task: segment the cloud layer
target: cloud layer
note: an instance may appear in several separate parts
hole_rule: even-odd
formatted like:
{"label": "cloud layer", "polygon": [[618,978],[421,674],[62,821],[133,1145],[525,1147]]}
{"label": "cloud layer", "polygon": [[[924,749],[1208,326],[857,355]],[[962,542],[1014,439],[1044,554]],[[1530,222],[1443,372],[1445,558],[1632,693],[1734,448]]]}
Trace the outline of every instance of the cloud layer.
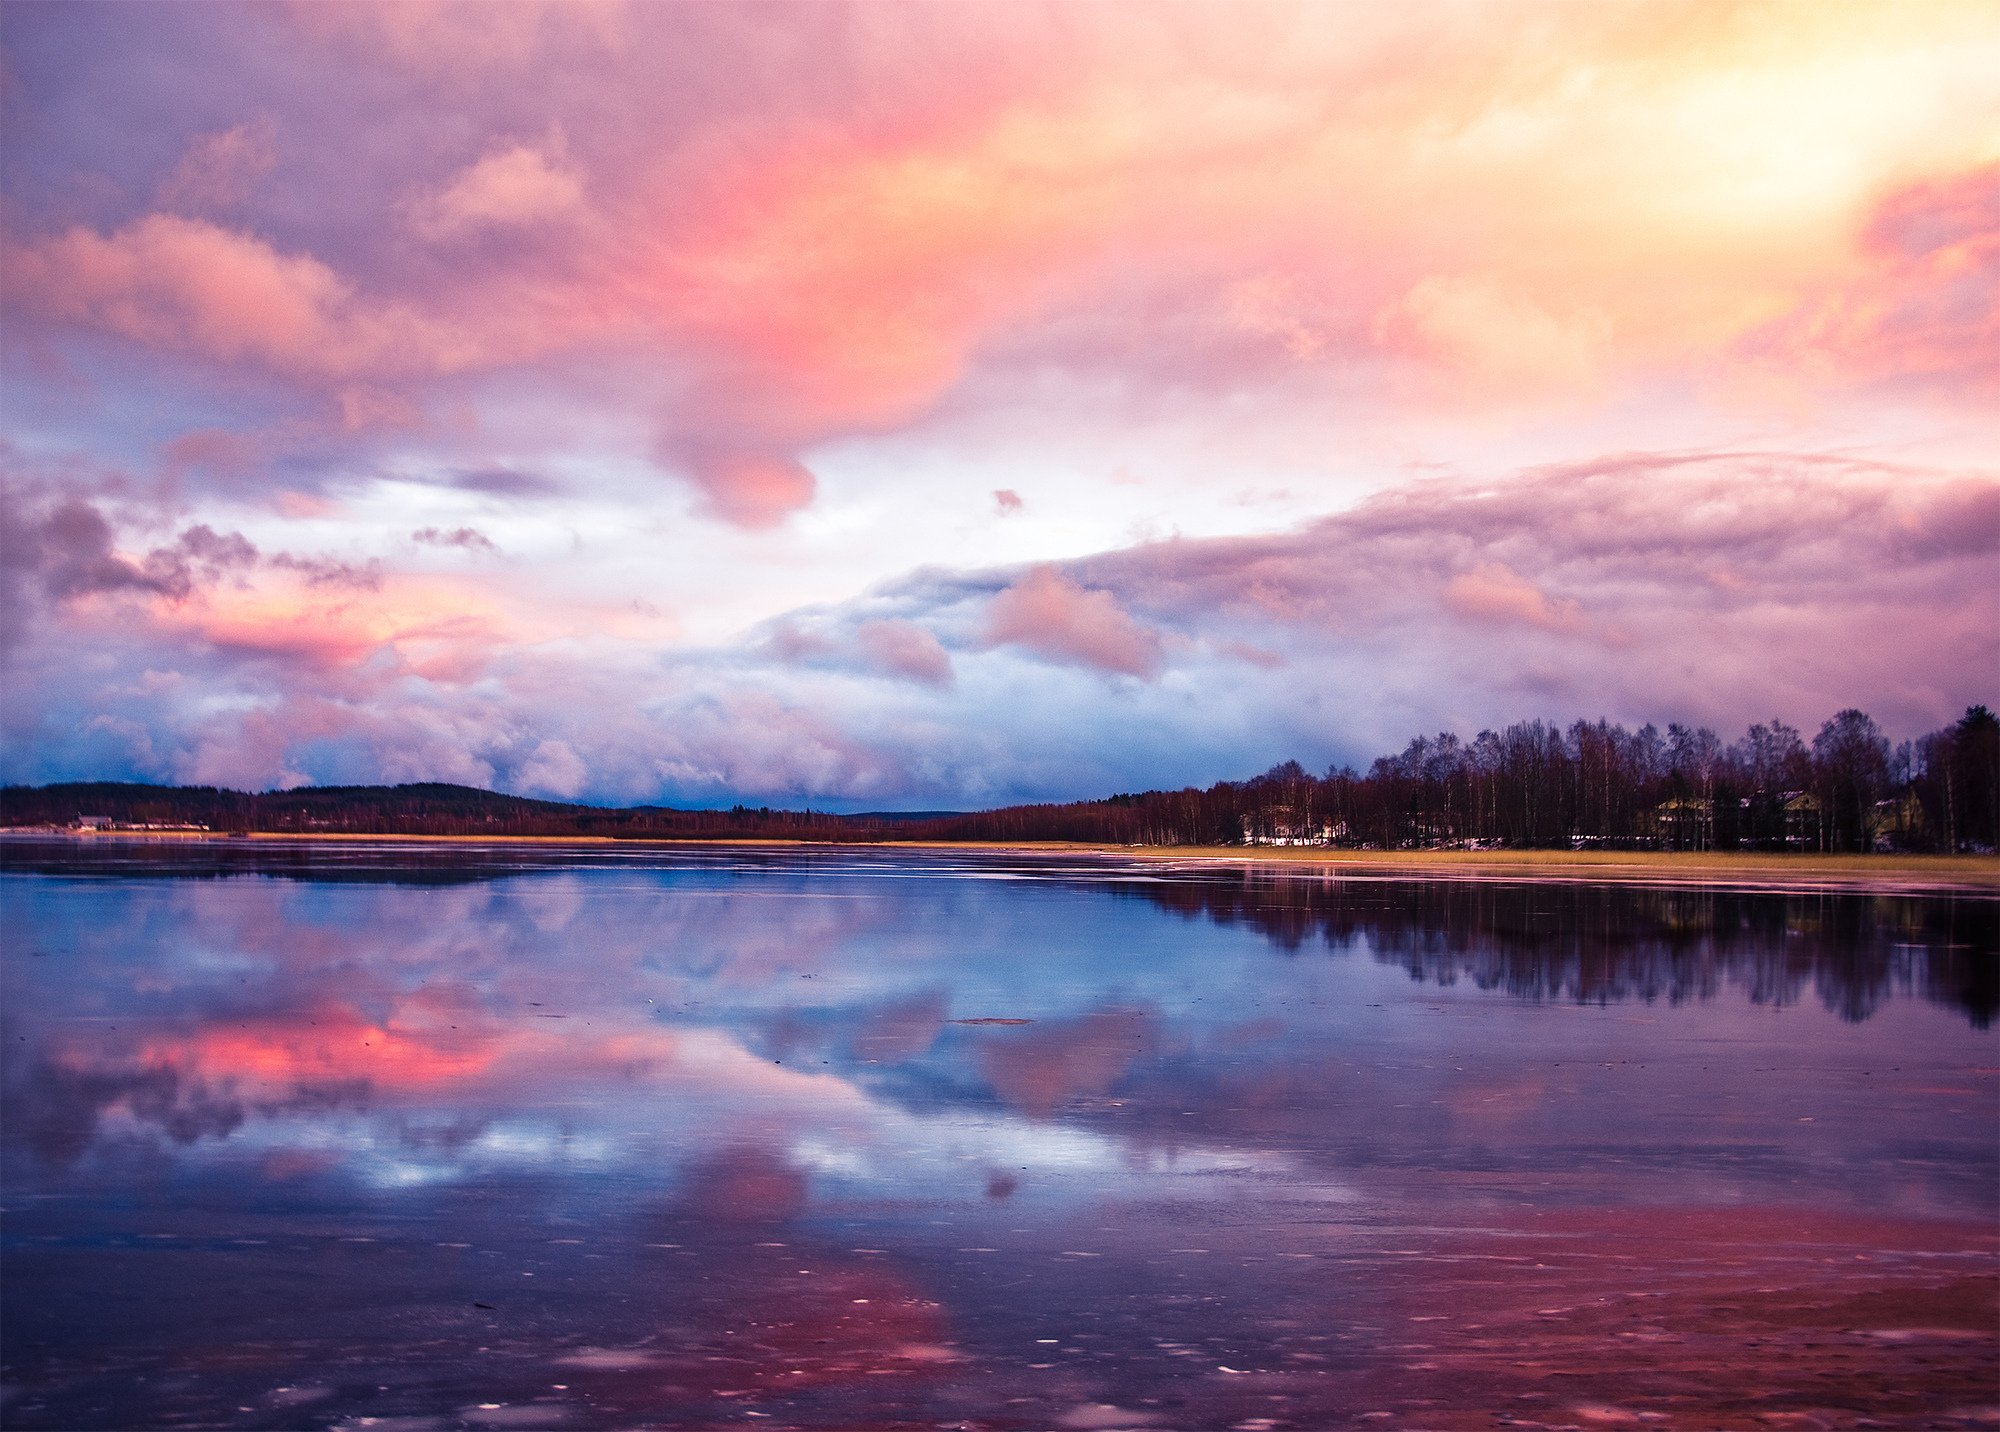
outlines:
{"label": "cloud layer", "polygon": [[[923,570],[854,600],[793,611],[729,645],[659,649],[510,610],[467,577],[384,575],[322,556],[262,555],[242,536],[194,528],[128,556],[99,506],[23,504],[16,609],[29,619],[7,712],[17,779],[95,770],[261,787],[305,780],[446,778],[563,797],[978,802],[1215,779],[1286,757],[1359,762],[1419,730],[1474,729],[1532,715],[1699,721],[1730,729],[1775,712],[1806,726],[1851,703],[1910,735],[1985,697],[1997,655],[1990,595],[2000,580],[2000,486],[1990,478],[1749,453],[1637,457],[1523,473],[1505,484],[1421,483],[1293,531],[1262,537],[1172,540],[1026,569]],[[493,560],[467,533],[416,533],[434,550]],[[81,632],[99,659],[79,668],[67,653]]]}

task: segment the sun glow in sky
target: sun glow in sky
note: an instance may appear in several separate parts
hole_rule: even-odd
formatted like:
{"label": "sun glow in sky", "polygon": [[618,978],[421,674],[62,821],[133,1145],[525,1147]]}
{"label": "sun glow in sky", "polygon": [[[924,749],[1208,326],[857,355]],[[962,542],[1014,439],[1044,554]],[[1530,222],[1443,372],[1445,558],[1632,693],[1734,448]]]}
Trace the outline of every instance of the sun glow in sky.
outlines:
{"label": "sun glow in sky", "polygon": [[2000,21],[1989,4],[867,4],[22,4],[0,20],[4,478],[4,779],[131,778],[240,786],[441,778],[560,798],[948,807],[1217,780],[1287,759],[1363,762],[1416,732],[1539,717],[1812,725],[1849,704],[1912,736],[1995,696],[2000,620]]}

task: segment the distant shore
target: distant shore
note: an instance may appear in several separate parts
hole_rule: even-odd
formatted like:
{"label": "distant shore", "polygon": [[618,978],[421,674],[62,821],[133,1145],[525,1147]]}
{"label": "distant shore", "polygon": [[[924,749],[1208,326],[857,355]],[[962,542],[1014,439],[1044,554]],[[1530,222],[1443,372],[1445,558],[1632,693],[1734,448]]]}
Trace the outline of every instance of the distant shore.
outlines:
{"label": "distant shore", "polygon": [[207,843],[225,845],[396,843],[444,846],[498,846],[695,849],[743,848],[953,851],[1108,857],[1169,865],[1254,866],[1351,878],[1414,878],[1670,885],[1804,892],[1843,890],[1884,893],[1971,893],[2000,896],[2000,856],[1872,854],[1821,855],[1766,852],[1703,852],[1516,850],[1375,851],[1318,847],[1130,846],[1073,842],[878,841],[834,842],[775,839],[689,839],[511,835],[492,836],[322,832],[258,832],[245,835],[180,831],[91,833],[15,828],[0,831],[0,838],[70,841],[82,846],[116,842]]}

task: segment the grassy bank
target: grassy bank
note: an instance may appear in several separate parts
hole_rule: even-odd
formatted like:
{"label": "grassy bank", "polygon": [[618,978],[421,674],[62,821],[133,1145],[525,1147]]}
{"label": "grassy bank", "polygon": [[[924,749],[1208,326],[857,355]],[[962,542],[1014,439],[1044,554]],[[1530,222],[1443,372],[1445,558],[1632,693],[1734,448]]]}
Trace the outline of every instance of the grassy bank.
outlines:
{"label": "grassy bank", "polygon": [[1800,855],[1755,852],[1451,851],[1363,851],[1284,847],[1149,847],[1117,850],[1118,854],[1155,861],[1226,862],[1306,869],[1346,875],[1411,875],[1442,878],[1551,879],[1630,883],[1725,884],[1738,887],[1957,890],[2000,894],[2000,856]]}

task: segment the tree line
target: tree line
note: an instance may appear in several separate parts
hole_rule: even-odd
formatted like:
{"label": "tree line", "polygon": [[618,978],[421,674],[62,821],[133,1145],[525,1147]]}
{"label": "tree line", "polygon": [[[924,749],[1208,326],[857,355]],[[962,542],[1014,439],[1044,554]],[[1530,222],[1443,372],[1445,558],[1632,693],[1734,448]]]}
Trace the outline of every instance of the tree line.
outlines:
{"label": "tree line", "polygon": [[1810,741],[1780,720],[1756,724],[1730,745],[1707,727],[1628,728],[1608,721],[1578,721],[1565,728],[1538,719],[1480,732],[1468,742],[1451,731],[1412,739],[1401,753],[1376,759],[1365,773],[1340,765],[1317,777],[1290,760],[1249,781],[1075,803],[1011,807],[936,823],[930,834],[952,839],[1067,840],[1141,845],[1316,844],[1392,849],[1465,847],[1988,852],[2000,847],[2000,721],[1983,704],[1921,739],[1893,745],[1865,712],[1849,708],[1828,719]]}

